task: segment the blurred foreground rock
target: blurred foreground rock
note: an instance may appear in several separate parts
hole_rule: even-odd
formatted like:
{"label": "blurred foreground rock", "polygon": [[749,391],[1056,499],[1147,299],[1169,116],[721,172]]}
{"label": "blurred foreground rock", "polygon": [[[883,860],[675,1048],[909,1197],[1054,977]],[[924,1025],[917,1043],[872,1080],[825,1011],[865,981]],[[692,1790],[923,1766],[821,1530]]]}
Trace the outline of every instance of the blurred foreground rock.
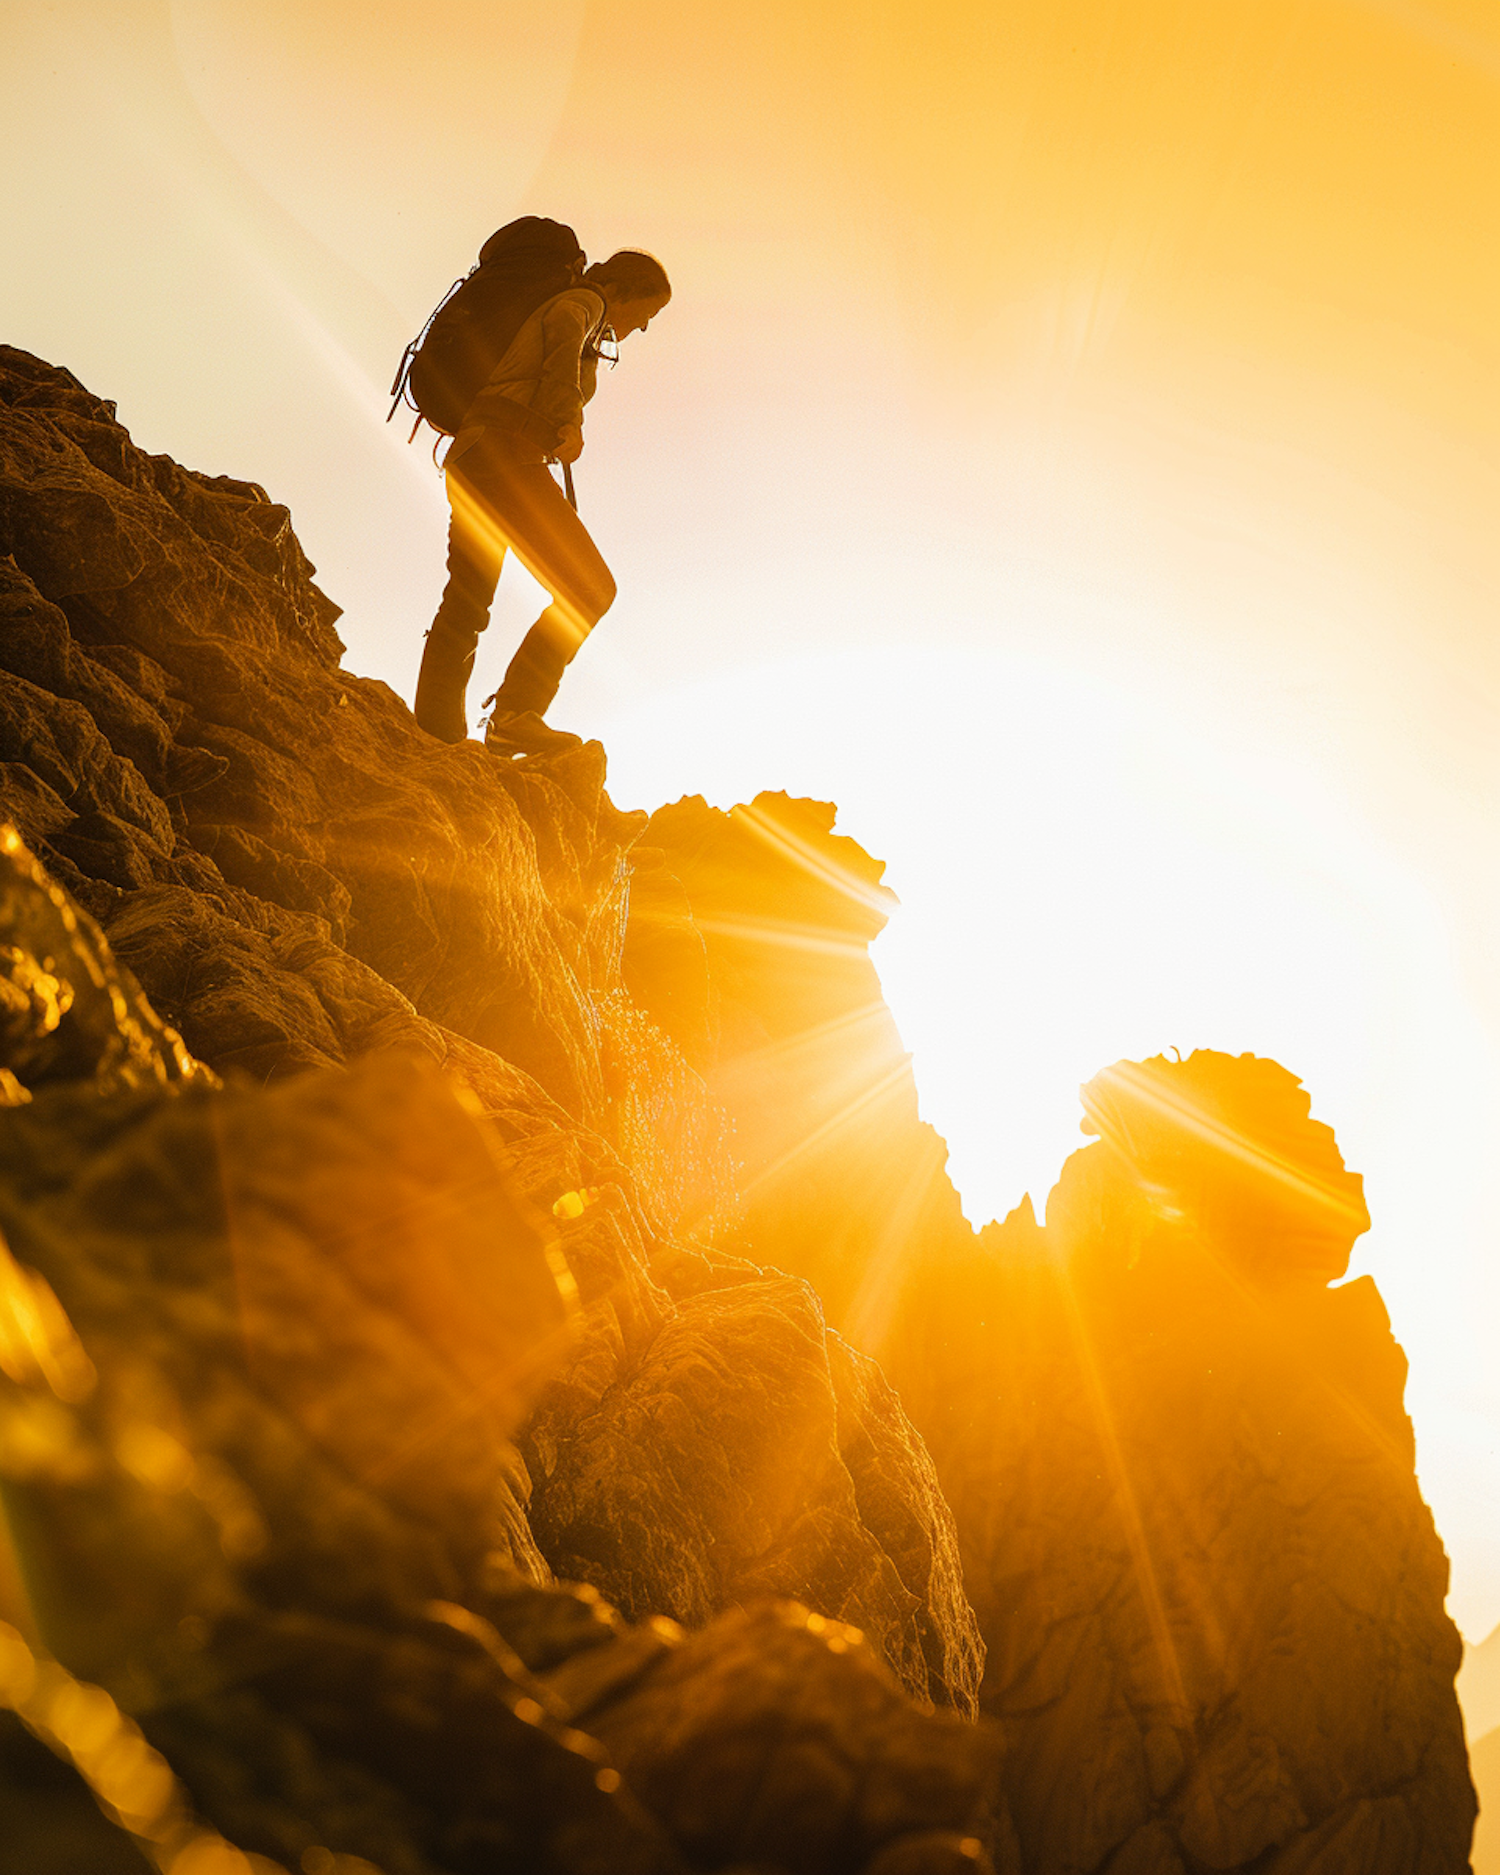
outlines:
{"label": "blurred foreground rock", "polygon": [[[1151,1875],[1437,1875],[1464,1869],[1473,1810],[1452,1688],[1458,1641],[1442,1610],[1447,1565],[1414,1481],[1402,1358],[1369,1282],[1337,1288],[1363,1204],[1290,1075],[1249,1057],[1118,1065],[1088,1092],[1098,1142],[1074,1156],[1039,1228],[1028,1206],[976,1236],[964,1221],[867,953],[894,900],[828,806],[768,793],[726,815],[697,800],[632,815],[610,803],[599,745],[513,762],[431,741],[384,685],[353,677],[285,512],[256,488],[147,456],[68,373],[0,348],[0,785],[10,821],[0,864],[0,1480],[18,1562],[0,1566],[0,1705],[0,1841],[27,1843],[26,1875],[183,1863],[177,1875],[277,1866],[311,1875],[689,1869]],[[1284,1198],[1333,1193],[1314,1228]]]}

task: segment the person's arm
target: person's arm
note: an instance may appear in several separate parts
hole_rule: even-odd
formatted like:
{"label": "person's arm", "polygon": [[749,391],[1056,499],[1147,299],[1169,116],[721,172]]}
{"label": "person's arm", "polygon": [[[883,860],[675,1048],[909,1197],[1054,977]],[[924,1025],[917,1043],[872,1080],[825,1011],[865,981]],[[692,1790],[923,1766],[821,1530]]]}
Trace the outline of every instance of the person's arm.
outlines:
{"label": "person's arm", "polygon": [[538,387],[530,402],[533,410],[556,425],[560,434],[568,429],[581,430],[585,398],[582,365],[584,349],[599,316],[599,298],[591,291],[571,291],[558,297],[543,310],[541,329],[543,355]]}

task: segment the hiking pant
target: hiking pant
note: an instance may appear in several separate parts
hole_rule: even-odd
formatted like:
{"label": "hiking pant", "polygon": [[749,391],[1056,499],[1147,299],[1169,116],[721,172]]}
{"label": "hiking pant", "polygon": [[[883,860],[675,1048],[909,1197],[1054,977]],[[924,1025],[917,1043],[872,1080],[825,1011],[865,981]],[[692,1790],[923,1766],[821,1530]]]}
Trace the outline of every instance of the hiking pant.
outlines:
{"label": "hiking pant", "polygon": [[451,510],[447,583],[426,644],[414,707],[418,722],[432,734],[455,743],[467,737],[466,693],[480,633],[485,629],[507,548],[553,599],[525,637],[508,668],[495,701],[496,715],[531,710],[541,715],[552,702],[568,662],[615,597],[616,585],[599,551],[542,460],[517,459],[533,452],[506,437],[487,435],[463,451],[446,475]]}

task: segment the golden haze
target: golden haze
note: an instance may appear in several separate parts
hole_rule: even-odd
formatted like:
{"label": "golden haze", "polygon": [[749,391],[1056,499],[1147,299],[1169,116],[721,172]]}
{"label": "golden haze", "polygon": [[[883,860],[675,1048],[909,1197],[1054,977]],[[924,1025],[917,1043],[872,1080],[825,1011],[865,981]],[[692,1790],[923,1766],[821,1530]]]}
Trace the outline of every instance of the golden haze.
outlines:
{"label": "golden haze", "polygon": [[[847,826],[890,857],[922,955],[884,964],[929,1107],[981,1216],[1044,1180],[1005,1155],[1035,1108],[1069,1131],[1077,1082],[1107,1059],[1197,1042],[1275,1050],[1315,1086],[1372,1185],[1371,1260],[1411,1353],[1423,1476],[1456,1559],[1455,1607],[1475,1637],[1500,1617],[1496,1391],[1484,1339],[1495,1312],[1491,1181],[1474,1163],[1497,1120],[1495,815],[1500,658],[1493,633],[1500,44],[1491,7],[1452,0],[1295,4],[752,7],[703,23],[686,3],[510,8],[67,1],[13,22],[0,116],[11,173],[30,178],[5,204],[5,332],[116,398],[138,437],[204,467],[262,480],[287,502],[345,617],[353,665],[408,689],[441,574],[441,490],[383,421],[385,383],[403,341],[492,225],[527,209],[569,215],[593,252],[639,241],[668,258],[677,298],[600,398],[579,486],[619,574],[623,597],[564,695],[577,726],[606,736],[619,798],[655,801],[696,786],[727,802],[780,783],[839,799]],[[1207,747],[1216,825],[1148,848],[1101,913],[1080,880],[1109,861],[1094,831],[1160,817],[1202,785],[1194,760],[1139,786],[1136,753],[1181,733]],[[1105,975],[1112,1027],[1044,1049],[1071,991]],[[951,894],[979,870],[1000,942],[990,960],[938,949],[981,902]],[[1110,963],[1184,942],[1191,996]],[[963,1060],[939,1046],[933,979],[962,991]],[[954,809],[1004,784],[1003,841]],[[1209,914],[1176,904],[1189,860],[1214,882]],[[527,603],[517,594],[485,649],[500,664]],[[1218,984],[1195,974],[1216,943],[1233,945]],[[823,728],[810,750],[795,711],[807,698]],[[1086,768],[1081,799],[1048,750]],[[1259,888],[1237,897],[1212,858]]]}

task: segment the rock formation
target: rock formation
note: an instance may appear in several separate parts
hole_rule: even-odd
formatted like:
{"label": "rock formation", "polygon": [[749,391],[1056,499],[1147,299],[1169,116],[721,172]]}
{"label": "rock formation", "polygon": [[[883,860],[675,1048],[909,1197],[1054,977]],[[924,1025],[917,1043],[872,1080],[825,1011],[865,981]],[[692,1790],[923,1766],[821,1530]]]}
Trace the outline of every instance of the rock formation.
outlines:
{"label": "rock formation", "polygon": [[[966,1583],[989,1650],[980,1702],[1008,1736],[1005,1787],[1028,1870],[1461,1869],[1475,1812],[1452,1688],[1460,1641],[1442,1613],[1447,1563],[1415,1484],[1413,1435],[1402,1404],[1406,1364],[1369,1278],[1334,1288],[1368,1219],[1361,1190],[1295,1079],[1272,1062],[1202,1052],[1181,1063],[1119,1064],[1085,1090],[1089,1130],[1106,1135],[1070,1159],[1039,1229],[1028,1205],[975,1237],[963,1225],[863,947],[881,918],[877,875],[853,843],[827,839],[832,811],[765,798],[726,817],[691,803],[658,811],[647,829],[685,903],[654,884],[648,946],[627,938],[627,978],[732,1112],[748,1164],[738,1247],[809,1277],[838,1325],[878,1358],[926,1440],[958,1522]],[[707,969],[666,931],[691,915],[702,937]]]}
{"label": "rock formation", "polygon": [[[1006,1445],[949,1427],[939,1461],[964,1527],[967,1579],[992,1647],[982,1703],[1004,1721],[1014,1750],[1007,1781],[1024,1850],[1034,1844],[1053,1866],[1170,1869],[1463,1868],[1473,1811],[1452,1689],[1458,1637],[1440,1614],[1448,1565],[1413,1482],[1414,1442],[1401,1404],[1406,1365],[1369,1278],[1332,1289],[1367,1218],[1361,1189],[1294,1078],[1273,1063],[1200,1052],[1183,1061],[1116,1064],[1083,1090],[1091,1125],[1102,1137],[1065,1166],[1029,1271],[1013,1248],[985,1304],[1025,1321],[991,1408],[1015,1431]],[[1027,1633],[1007,1618],[1021,1582],[1048,1583],[1049,1629]],[[1060,1774],[1082,1749],[1092,1768],[1086,1805]],[[1010,1506],[1008,1525],[965,1514],[989,1501]]]}
{"label": "rock formation", "polygon": [[[247,1853],[314,1875],[500,1870],[1078,1871],[1461,1870],[1473,1811],[1452,1689],[1458,1643],[1441,1610],[1446,1565],[1413,1479],[1401,1360],[1371,1284],[1328,1288],[1347,1262],[1260,1204],[1255,1183],[1196,1176],[1143,1090],[1170,1084],[1223,1140],[1279,1111],[1282,1159],[1302,1164],[1307,1104],[1265,1065],[1124,1071],[1093,1086],[1102,1139],[1071,1161],[1041,1230],[1027,1212],[975,1236],[964,1223],[867,954],[890,906],[879,864],[832,830],[834,810],[768,793],[728,816],[690,799],[649,816],[615,809],[598,744],[510,763],[426,738],[388,688],[352,675],[286,513],[256,488],[147,456],[68,373],[0,349],[0,758],[5,762],[0,1003],[0,1479],[19,1562],[0,1657],[0,1798],[37,1875]],[[1268,1099],[1233,1106],[1246,1075]]]}

